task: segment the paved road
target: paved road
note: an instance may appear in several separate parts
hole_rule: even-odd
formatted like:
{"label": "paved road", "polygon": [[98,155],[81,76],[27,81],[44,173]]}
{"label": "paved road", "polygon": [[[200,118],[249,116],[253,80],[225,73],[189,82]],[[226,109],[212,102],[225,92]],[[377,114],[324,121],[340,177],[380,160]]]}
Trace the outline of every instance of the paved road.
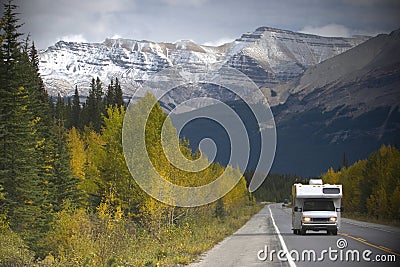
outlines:
{"label": "paved road", "polygon": [[[326,231],[314,232],[309,230],[306,236],[296,235],[292,234],[291,221],[291,209],[282,208],[281,204],[271,204],[269,208],[285,245],[290,253],[293,249],[299,252],[299,260],[295,261],[297,255],[294,251],[292,255],[294,259],[292,266],[366,266],[399,266],[400,260],[400,228],[360,222],[354,220],[342,219],[342,225],[337,236],[326,235]],[[389,255],[393,255],[395,262],[377,262],[377,260],[383,259]],[[312,254],[307,251],[315,251],[316,255],[316,260],[309,260],[308,254],[313,259]],[[360,262],[352,259],[357,259],[356,254],[358,253]],[[305,260],[301,260],[303,251],[305,256]],[[365,261],[362,255],[366,250]],[[342,242],[338,245],[338,239],[342,239]],[[329,251],[321,255],[322,250]],[[328,256],[330,248],[332,257]],[[323,261],[318,261],[318,258],[323,258]],[[342,249],[342,245],[347,245],[343,248]],[[372,253],[369,254],[368,249]]]}
{"label": "paved road", "polygon": [[[266,266],[266,262],[259,260],[257,255],[259,251],[264,249],[265,246],[271,249],[280,250],[280,243],[274,229],[269,210],[266,205],[260,212],[252,217],[245,225],[232,235],[225,239],[201,257],[200,262],[189,265],[191,267],[203,267],[246,266]],[[268,266],[288,266],[287,262],[282,262],[276,259],[268,262]]]}
{"label": "paved road", "polygon": [[[291,209],[281,208],[281,204],[272,204],[265,207],[234,234],[224,240],[204,255],[199,262],[191,264],[190,267],[221,266],[347,266],[399,266],[400,260],[400,228],[360,222],[346,219],[342,219],[342,227],[337,236],[326,235],[325,231],[315,232],[310,231],[306,236],[294,235],[291,229]],[[377,257],[383,258],[395,257],[395,262],[376,262]],[[282,251],[289,252],[293,259],[287,261]],[[338,246],[338,239],[342,239],[340,245],[347,244],[344,248]],[[359,261],[351,260],[356,258],[359,254]],[[284,259],[279,259],[278,254]],[[322,253],[323,249],[328,252]],[[365,257],[363,260],[363,252]]]}

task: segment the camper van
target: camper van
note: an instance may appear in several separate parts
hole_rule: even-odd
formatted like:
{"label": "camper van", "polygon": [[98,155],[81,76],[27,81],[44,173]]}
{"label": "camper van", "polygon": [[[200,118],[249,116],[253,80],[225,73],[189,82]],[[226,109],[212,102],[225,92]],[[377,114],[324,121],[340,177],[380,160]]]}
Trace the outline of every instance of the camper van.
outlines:
{"label": "camper van", "polygon": [[292,186],[292,228],[294,234],[306,235],[307,230],[317,231],[326,230],[328,235],[329,234],[337,235],[340,224],[340,214],[342,210],[341,204],[342,192],[342,185],[337,185],[323,184],[321,179],[310,179],[309,184],[305,185],[297,183]]}

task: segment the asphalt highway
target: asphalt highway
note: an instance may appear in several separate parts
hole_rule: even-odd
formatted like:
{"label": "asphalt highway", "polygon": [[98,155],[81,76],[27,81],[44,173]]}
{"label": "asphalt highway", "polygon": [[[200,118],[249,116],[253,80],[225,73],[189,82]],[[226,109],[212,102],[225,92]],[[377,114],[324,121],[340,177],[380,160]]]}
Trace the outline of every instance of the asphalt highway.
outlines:
{"label": "asphalt highway", "polygon": [[192,267],[215,266],[331,266],[399,266],[400,260],[400,228],[368,223],[342,218],[341,228],[337,236],[327,235],[325,231],[314,232],[309,230],[305,236],[294,235],[291,226],[291,209],[282,207],[282,204],[271,204],[264,207],[259,213],[255,215],[238,231],[224,240],[202,256],[197,262],[190,265]]}
{"label": "asphalt highway", "polygon": [[395,266],[399,266],[400,260],[400,229],[395,227],[390,227],[382,225],[361,222],[342,218],[341,227],[337,236],[327,235],[325,231],[314,232],[309,230],[306,235],[302,236],[293,234],[291,223],[291,209],[287,208],[282,208],[282,204],[272,204],[267,207],[275,223],[277,235],[282,237],[281,246],[287,248],[286,254],[292,255],[292,260],[288,259],[288,263],[292,266]]}

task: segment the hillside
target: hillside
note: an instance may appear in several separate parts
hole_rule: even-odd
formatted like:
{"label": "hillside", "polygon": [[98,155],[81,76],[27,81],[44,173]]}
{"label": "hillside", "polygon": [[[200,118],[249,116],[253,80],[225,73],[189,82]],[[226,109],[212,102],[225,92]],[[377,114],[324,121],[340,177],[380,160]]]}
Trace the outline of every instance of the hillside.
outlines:
{"label": "hillside", "polygon": [[[305,176],[318,176],[332,166],[337,168],[343,165],[343,157],[347,157],[350,163],[368,156],[371,152],[376,150],[383,144],[400,145],[400,112],[399,108],[400,98],[400,60],[398,48],[399,44],[399,32],[395,31],[388,35],[380,35],[339,55],[335,56],[307,69],[304,74],[283,85],[277,85],[273,90],[281,90],[282,94],[275,96],[275,100],[285,94],[286,98],[275,101],[282,104],[271,107],[275,118],[277,133],[277,150],[272,172],[294,174]],[[202,121],[201,123],[190,123],[181,134],[194,142],[191,148],[195,148],[197,143],[211,126]],[[229,155],[229,146],[223,144],[221,153],[216,156],[221,163],[226,162],[223,158]],[[234,104],[238,113],[246,114],[246,108]],[[247,125],[250,132],[254,132],[256,126],[248,120]],[[251,157],[249,165],[251,169],[258,162]],[[259,140],[255,139],[251,141],[253,147],[259,147]]]}

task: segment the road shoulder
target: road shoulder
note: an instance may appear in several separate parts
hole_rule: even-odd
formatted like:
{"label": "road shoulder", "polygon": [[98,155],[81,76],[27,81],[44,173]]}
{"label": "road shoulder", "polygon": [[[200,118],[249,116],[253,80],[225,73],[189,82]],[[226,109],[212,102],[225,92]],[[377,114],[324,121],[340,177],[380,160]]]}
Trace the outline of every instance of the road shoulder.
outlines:
{"label": "road shoulder", "polygon": [[378,229],[383,231],[396,233],[400,233],[400,227],[398,227],[386,225],[379,224],[355,220],[342,217],[342,222],[350,224],[364,227],[369,228]]}
{"label": "road shoulder", "polygon": [[281,249],[279,241],[275,233],[268,206],[265,206],[260,212],[256,214],[244,225],[240,229],[230,236],[226,238],[209,251],[202,255],[198,262],[190,264],[189,267],[228,266],[282,266],[283,263],[279,261],[263,261],[258,258],[259,251],[263,250],[267,247],[269,251],[273,249],[277,250]]}

